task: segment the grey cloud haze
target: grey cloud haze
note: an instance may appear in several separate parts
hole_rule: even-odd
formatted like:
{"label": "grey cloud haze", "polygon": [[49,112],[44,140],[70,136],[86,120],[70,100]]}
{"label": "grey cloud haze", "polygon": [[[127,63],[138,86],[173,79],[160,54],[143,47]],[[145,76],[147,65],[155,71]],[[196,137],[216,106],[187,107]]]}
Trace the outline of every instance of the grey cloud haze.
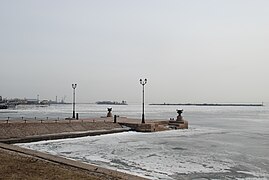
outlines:
{"label": "grey cloud haze", "polygon": [[268,69],[269,65],[269,1],[263,0],[205,0],[201,1],[197,0],[184,1],[176,0],[165,1],[157,0],[148,0],[128,1],[124,0],[78,1],[59,0],[53,1],[37,1],[33,0],[19,1],[0,0],[0,83],[0,95],[7,97],[35,98],[39,94],[41,99],[54,99],[56,95],[60,98],[66,95],[69,102],[72,96],[71,83],[77,83],[77,99],[81,102],[94,102],[98,100],[127,100],[127,102],[141,102],[141,86],[139,82],[139,78],[149,78],[146,87],[146,102],[173,102],[269,102],[269,85],[268,81],[269,73]]}

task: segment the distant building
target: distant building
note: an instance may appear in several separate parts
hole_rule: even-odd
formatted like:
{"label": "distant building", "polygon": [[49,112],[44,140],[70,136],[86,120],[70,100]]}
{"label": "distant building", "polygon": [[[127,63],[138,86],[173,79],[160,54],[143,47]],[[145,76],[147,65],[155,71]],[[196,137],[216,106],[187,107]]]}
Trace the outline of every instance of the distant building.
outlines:
{"label": "distant building", "polygon": [[39,100],[37,99],[27,99],[27,104],[38,104]]}

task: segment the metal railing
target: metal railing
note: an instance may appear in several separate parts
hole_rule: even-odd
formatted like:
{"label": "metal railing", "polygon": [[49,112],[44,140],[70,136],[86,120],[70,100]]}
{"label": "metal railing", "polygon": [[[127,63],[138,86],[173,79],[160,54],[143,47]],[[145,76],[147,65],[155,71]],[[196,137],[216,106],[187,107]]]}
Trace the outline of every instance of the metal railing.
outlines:
{"label": "metal railing", "polygon": [[87,119],[79,119],[79,120],[71,118],[67,118],[53,117],[28,117],[22,116],[20,117],[4,117],[0,119],[0,124],[3,123],[53,123],[70,122],[68,123],[75,122],[95,122],[99,121],[106,122],[110,122],[105,120]]}

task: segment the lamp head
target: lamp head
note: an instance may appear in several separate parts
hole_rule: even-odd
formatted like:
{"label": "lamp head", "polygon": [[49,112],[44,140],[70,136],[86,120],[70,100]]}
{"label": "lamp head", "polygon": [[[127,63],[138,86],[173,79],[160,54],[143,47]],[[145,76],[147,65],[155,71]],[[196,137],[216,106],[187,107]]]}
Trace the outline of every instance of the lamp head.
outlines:
{"label": "lamp head", "polygon": [[72,84],[72,88],[75,89],[77,86],[77,84]]}
{"label": "lamp head", "polygon": [[147,79],[144,79],[144,82],[141,78],[140,80],[140,84],[143,85],[145,85],[147,83]]}

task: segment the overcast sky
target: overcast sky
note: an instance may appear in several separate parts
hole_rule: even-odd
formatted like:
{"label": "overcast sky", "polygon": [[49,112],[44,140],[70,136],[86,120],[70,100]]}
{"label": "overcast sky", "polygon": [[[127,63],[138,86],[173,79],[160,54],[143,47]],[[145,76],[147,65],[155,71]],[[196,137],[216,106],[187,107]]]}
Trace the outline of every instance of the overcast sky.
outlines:
{"label": "overcast sky", "polygon": [[139,78],[149,78],[146,87],[146,103],[227,102],[269,102],[269,0],[72,0],[0,0],[0,96],[11,98],[15,97],[24,98],[36,98],[38,93],[41,99],[54,99],[58,95],[58,100],[65,96],[67,101],[72,101],[72,83],[77,83],[77,100],[81,102],[94,102],[98,100],[113,100],[118,101],[125,100],[131,103],[137,103],[141,102],[142,87],[139,83]]}

